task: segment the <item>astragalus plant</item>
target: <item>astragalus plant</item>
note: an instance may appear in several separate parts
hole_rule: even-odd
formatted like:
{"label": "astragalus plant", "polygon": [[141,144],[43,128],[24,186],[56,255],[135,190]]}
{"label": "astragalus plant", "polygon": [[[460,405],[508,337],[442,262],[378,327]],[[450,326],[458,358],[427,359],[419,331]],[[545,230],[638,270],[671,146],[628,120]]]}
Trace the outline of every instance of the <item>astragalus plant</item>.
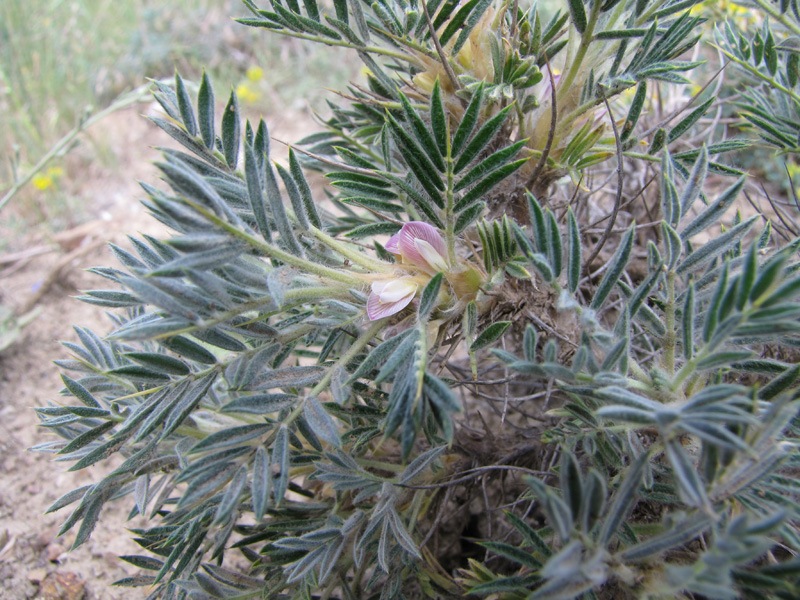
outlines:
{"label": "astragalus plant", "polygon": [[[183,147],[164,149],[159,185],[144,184],[146,207],[174,233],[166,239],[131,238],[131,250],[112,248],[123,266],[93,269],[111,284],[82,298],[112,309],[118,326],[105,336],[77,328],[80,344],[68,343],[64,396],[38,411],[44,426],[65,439],[39,446],[81,469],[120,454],[97,483],[66,493],[50,510],[73,506],[62,531],[76,528],[75,547],[87,540],[107,502],[130,502],[132,516],[147,515],[149,527],[133,530],[143,555],[122,557],[142,571],[118,584],[139,587],[147,598],[491,598],[514,599],[797,598],[800,593],[797,426],[800,242],[740,201],[746,181],[722,154],[754,142],[724,139],[705,114],[719,99],[703,89],[676,107],[662,103],[714,51],[697,46],[705,21],[692,0],[573,0],[559,11],[510,1],[334,0],[333,5],[287,0],[259,8],[248,0],[242,23],[278,34],[350,49],[365,65],[364,81],[349,86],[320,121],[320,132],[294,144],[285,163],[272,161],[266,123],[243,123],[235,94],[220,113],[208,77],[193,94],[180,77],[154,92],[165,114],[153,120]],[[710,125],[714,138],[698,148],[684,141]]]}

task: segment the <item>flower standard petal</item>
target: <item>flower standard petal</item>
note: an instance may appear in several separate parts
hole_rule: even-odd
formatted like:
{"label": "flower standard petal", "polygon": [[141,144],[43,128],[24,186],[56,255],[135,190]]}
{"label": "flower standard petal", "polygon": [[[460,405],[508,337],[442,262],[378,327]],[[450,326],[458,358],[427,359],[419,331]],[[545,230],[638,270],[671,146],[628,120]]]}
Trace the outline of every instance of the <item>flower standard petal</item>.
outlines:
{"label": "flower standard petal", "polygon": [[436,272],[449,269],[446,258],[447,253],[446,244],[436,228],[424,222],[414,221],[405,224],[397,235],[398,237],[397,245],[400,252],[407,260],[416,266],[425,270]]}
{"label": "flower standard petal", "polygon": [[390,316],[399,312],[411,303],[416,294],[418,287],[416,283],[403,279],[381,281],[372,283],[372,291],[367,300],[367,312],[369,319],[373,321]]}

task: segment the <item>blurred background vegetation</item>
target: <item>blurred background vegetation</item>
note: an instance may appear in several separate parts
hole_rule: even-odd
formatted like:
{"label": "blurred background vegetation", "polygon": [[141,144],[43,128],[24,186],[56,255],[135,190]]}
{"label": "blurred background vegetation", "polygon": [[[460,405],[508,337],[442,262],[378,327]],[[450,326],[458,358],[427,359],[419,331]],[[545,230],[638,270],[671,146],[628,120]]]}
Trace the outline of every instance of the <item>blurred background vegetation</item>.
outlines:
{"label": "blurred background vegetation", "polygon": [[[341,51],[270,35],[236,24],[231,18],[247,13],[240,0],[138,0],[122,2],[115,0],[1,0],[0,7],[0,197],[11,187],[15,179],[24,176],[80,119],[102,110],[123,94],[144,85],[148,79],[171,79],[177,68],[186,80],[196,79],[205,67],[218,89],[236,88],[242,105],[255,117],[288,110],[307,115],[324,107],[324,88],[340,88],[353,75]],[[37,174],[0,213],[0,225],[5,234],[0,241],[0,251],[10,243],[8,232],[22,231],[33,225],[54,229],[64,228],[84,219],[82,202],[73,183],[83,180],[81,160],[57,158]],[[80,136],[78,144],[92,146],[82,159],[99,161],[112,168],[116,157],[112,135]]]}

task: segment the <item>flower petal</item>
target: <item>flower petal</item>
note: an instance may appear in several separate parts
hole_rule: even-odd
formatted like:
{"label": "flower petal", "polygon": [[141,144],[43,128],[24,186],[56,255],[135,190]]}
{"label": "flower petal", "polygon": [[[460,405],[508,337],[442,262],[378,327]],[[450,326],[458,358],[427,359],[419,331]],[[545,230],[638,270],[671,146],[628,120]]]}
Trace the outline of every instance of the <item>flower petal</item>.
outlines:
{"label": "flower petal", "polygon": [[414,244],[417,250],[427,263],[437,272],[447,272],[449,269],[447,262],[443,255],[438,252],[431,244],[424,240],[420,239],[414,240]]}
{"label": "flower petal", "polygon": [[394,302],[386,302],[381,299],[381,295],[374,292],[370,294],[367,300],[367,310],[368,318],[373,321],[393,315],[399,312],[411,303],[416,294],[417,286],[414,285],[413,290],[405,296]]}
{"label": "flower petal", "polygon": [[384,246],[387,251],[393,254],[400,254],[400,251],[398,247],[399,233],[392,235]]}
{"label": "flower petal", "polygon": [[[423,222],[413,221],[404,224],[399,233],[397,245],[400,252],[407,260],[419,268],[434,272],[442,270],[441,265],[448,266],[445,257],[447,253],[445,242],[435,227]],[[427,245],[421,246],[425,249],[422,253],[416,241],[426,241]]]}
{"label": "flower petal", "polygon": [[384,286],[380,292],[377,292],[382,303],[392,303],[400,301],[410,294],[413,297],[417,290],[417,284],[410,280],[401,278],[396,280],[389,281],[387,285]]}

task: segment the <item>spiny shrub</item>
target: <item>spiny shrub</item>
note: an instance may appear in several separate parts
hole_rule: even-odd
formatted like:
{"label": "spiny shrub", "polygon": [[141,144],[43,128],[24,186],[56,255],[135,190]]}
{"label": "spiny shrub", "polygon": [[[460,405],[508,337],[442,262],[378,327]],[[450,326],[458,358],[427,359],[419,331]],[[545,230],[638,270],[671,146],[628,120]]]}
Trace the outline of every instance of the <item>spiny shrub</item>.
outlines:
{"label": "spiny shrub", "polygon": [[[737,210],[747,180],[724,156],[756,143],[713,129],[707,145],[687,146],[721,99],[704,89],[675,108],[661,106],[662,93],[695,78],[708,48],[697,45],[709,28],[695,0],[570,0],[559,10],[507,0],[274,1],[264,9],[247,0],[243,25],[350,50],[365,64],[364,80],[344,90],[314,134],[292,146],[286,162],[273,162],[266,123],[243,123],[235,93],[220,113],[208,76],[195,89],[176,75],[174,86],[158,84],[154,94],[166,114],[152,120],[181,145],[163,152],[160,186],[143,185],[147,209],[173,232],[169,238],[131,238],[131,251],[112,245],[121,266],[95,268],[110,287],[86,293],[82,300],[115,310],[116,327],[104,337],[79,327],[80,344],[67,343],[63,398],[37,410],[44,426],[64,439],[38,446],[81,469],[122,454],[98,482],[64,494],[50,510],[74,506],[61,531],[77,528],[74,547],[87,541],[106,502],[131,501],[130,516],[147,515],[152,526],[132,531],[144,554],[122,557],[142,572],[117,584],[144,587],[148,598],[486,598],[552,600],[612,598],[797,598],[800,593],[797,468],[800,278],[790,205],[776,214]],[[796,3],[763,1],[752,11],[773,16],[754,34],[725,25],[714,35],[722,52],[769,88],[752,87],[738,99],[742,114],[768,142],[790,152],[797,146],[798,60],[789,33],[800,28]]]}

